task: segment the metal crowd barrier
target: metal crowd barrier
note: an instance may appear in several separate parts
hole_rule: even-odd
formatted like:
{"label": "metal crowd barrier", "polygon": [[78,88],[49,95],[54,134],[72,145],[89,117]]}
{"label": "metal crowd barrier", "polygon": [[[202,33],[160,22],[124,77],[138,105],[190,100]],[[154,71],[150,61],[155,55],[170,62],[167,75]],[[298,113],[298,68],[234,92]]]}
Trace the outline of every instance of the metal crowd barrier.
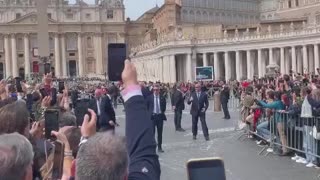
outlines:
{"label": "metal crowd barrier", "polygon": [[267,156],[271,152],[277,153],[277,152],[281,153],[285,152],[292,153],[292,152],[301,157],[306,157],[305,160],[309,163],[311,162],[315,164],[320,161],[320,117],[301,117],[301,115],[290,112],[279,111],[268,113],[269,109],[260,109],[262,112],[255,126],[248,123],[244,129],[243,127],[243,132],[238,139],[243,141],[244,137],[253,135],[258,139],[265,141],[268,145],[263,147],[261,151],[257,154],[262,155],[267,149],[268,151],[263,155]]}

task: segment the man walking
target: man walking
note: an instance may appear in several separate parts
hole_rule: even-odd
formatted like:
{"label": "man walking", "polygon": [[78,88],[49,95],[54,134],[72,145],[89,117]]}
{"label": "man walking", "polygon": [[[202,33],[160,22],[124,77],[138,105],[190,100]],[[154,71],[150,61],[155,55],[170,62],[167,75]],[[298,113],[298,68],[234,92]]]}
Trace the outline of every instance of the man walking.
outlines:
{"label": "man walking", "polygon": [[181,87],[178,83],[174,92],[173,91],[172,100],[172,108],[174,111],[174,119],[175,127],[176,131],[183,132],[185,131],[181,126],[182,111],[185,109],[184,98],[181,89],[180,89]]}
{"label": "man walking", "polygon": [[206,112],[209,106],[209,103],[207,94],[201,90],[201,86],[198,82],[195,86],[195,92],[192,93],[189,100],[188,99],[188,104],[192,104],[190,113],[192,116],[192,127],[193,139],[196,140],[198,131],[198,121],[200,117],[200,119],[204,136],[207,142],[208,140],[209,142],[209,135],[206,120]]}
{"label": "man walking", "polygon": [[220,101],[221,99],[221,104],[224,114],[224,119],[228,120],[229,118],[230,120],[230,115],[228,109],[228,102],[230,98],[230,89],[225,85],[223,85],[223,88],[221,92],[221,96],[220,99],[221,97]]}
{"label": "man walking", "polygon": [[94,110],[97,115],[97,130],[102,131],[106,131],[110,130],[114,131],[116,123],[116,119],[115,112],[112,106],[112,102],[111,97],[109,94],[103,98],[101,89],[97,89],[95,92],[95,98],[92,100],[91,101],[89,107]]}
{"label": "man walking", "polygon": [[164,121],[168,120],[167,119],[165,114],[166,108],[166,101],[165,97],[160,94],[160,86],[157,84],[156,83],[153,87],[153,94],[149,96],[148,95],[147,102],[148,112],[151,113],[151,120],[153,121],[154,129],[154,134],[156,129],[157,131],[157,135],[158,135],[157,139],[158,147],[158,152],[162,153],[164,152],[162,148],[162,139],[163,127]]}

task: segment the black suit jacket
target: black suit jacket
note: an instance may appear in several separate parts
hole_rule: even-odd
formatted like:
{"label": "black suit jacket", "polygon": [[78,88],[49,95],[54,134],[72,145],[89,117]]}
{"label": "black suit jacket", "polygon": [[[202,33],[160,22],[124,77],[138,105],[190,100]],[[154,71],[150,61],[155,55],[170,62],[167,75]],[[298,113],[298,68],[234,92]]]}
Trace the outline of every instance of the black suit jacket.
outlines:
{"label": "black suit jacket", "polygon": [[[193,92],[191,95],[190,99],[188,100],[188,104],[192,104],[191,107],[190,114],[194,116],[200,115],[199,114],[204,107],[205,111],[208,109],[209,105],[208,97],[206,93],[205,92],[201,92],[200,95],[199,100],[196,92]],[[190,100],[192,96],[193,101],[190,101]]]}
{"label": "black suit jacket", "polygon": [[[165,113],[166,109],[166,100],[164,96],[160,95],[159,94],[160,102],[160,108],[161,114],[160,116],[161,120],[167,120]],[[147,104],[148,112],[150,113],[152,120],[153,118],[153,116],[152,116],[154,108],[154,94],[153,94],[147,97]]]}
{"label": "black suit jacket", "polygon": [[[113,121],[116,122],[116,119],[115,112],[112,106],[112,100],[107,96],[104,97],[101,97],[100,109],[101,113],[98,119],[98,120],[97,124],[99,128],[112,129],[114,129],[114,126],[109,125],[109,121]],[[89,106],[92,110],[94,110],[97,115],[98,115],[97,101],[96,99],[92,99]]]}
{"label": "black suit jacket", "polygon": [[172,106],[175,106],[176,107],[176,111],[181,111],[185,109],[184,99],[183,95],[180,91],[176,90],[175,90],[172,96]]}
{"label": "black suit jacket", "polygon": [[225,87],[221,92],[220,97],[221,103],[228,103],[228,102],[230,98],[230,92],[229,88]]}

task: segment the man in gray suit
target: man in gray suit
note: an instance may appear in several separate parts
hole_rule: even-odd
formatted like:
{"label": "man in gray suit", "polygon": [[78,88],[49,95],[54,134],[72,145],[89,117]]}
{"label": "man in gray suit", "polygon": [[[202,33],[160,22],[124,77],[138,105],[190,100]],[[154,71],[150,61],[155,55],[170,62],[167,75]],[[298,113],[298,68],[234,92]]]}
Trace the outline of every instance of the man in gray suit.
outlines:
{"label": "man in gray suit", "polygon": [[206,112],[209,106],[209,103],[207,94],[205,92],[201,91],[201,87],[200,83],[197,83],[195,86],[195,92],[192,93],[188,101],[189,106],[191,103],[191,109],[190,113],[192,116],[192,127],[193,139],[196,140],[198,129],[198,121],[200,117],[200,119],[204,136],[207,142],[208,140],[209,142],[209,135],[206,120]]}

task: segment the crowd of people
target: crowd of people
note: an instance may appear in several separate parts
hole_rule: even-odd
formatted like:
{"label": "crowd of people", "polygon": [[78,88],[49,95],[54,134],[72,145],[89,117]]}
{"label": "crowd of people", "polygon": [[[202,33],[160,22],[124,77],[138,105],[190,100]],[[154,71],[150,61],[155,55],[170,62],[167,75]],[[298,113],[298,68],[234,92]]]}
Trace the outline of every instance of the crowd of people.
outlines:
{"label": "crowd of people", "polygon": [[[210,92],[220,92],[220,103],[226,120],[231,118],[228,108],[230,96],[239,99],[241,116],[240,123],[241,128],[247,128],[247,137],[256,139],[259,146],[269,146],[268,152],[274,152],[281,156],[292,156],[292,160],[303,163],[308,167],[315,167],[319,165],[320,143],[320,124],[317,119],[320,115],[320,76],[316,75],[280,74],[271,77],[239,82],[233,81],[226,83],[220,81],[168,84],[157,82],[138,82],[135,67],[130,61],[126,61],[121,83],[79,83],[72,85],[66,81],[56,79],[50,74],[45,75],[40,83],[20,82],[21,88],[12,80],[1,80],[0,88],[0,179],[18,180],[45,179],[80,179],[160,179],[161,171],[157,153],[164,153],[162,142],[163,124],[167,120],[166,113],[169,103],[174,113],[174,123],[176,132],[185,132],[181,120],[186,104],[190,105],[190,114],[192,118],[192,128],[193,140],[197,140],[198,130],[198,121],[200,121],[205,141],[210,140],[206,118],[206,113],[210,105]],[[117,123],[115,111],[118,102],[123,103],[126,117],[126,132],[125,137],[119,136],[116,132]],[[46,113],[53,110],[58,113],[58,128],[51,131],[48,139],[46,132],[47,124],[51,123],[46,117]],[[58,149],[54,142],[60,142],[63,146],[62,158],[57,158]]]}
{"label": "crowd of people", "polygon": [[[126,136],[122,137],[116,134],[114,130],[117,125],[111,100],[111,94],[115,92],[108,87],[108,91],[104,92],[101,87],[96,87],[93,100],[88,103],[90,109],[87,109],[80,125],[73,111],[76,107],[70,106],[69,88],[65,87],[62,91],[53,87],[51,73],[44,76],[42,83],[33,87],[26,83],[21,83],[22,91],[17,93],[14,84],[8,84],[4,79],[0,83],[0,100],[0,179],[8,180],[57,179],[82,179],[87,180],[112,179],[116,180],[131,179],[160,179],[160,166],[156,150],[156,145],[153,126],[147,106],[146,100],[143,96],[142,89],[137,80],[137,73],[134,65],[127,61],[122,75],[123,85],[122,96],[125,108],[126,120]],[[55,110],[59,112],[59,128],[50,132],[52,137],[47,139],[46,134],[49,122],[45,114],[50,110]],[[57,142],[62,144],[63,149],[59,152]],[[61,152],[63,156],[58,156]]]}

